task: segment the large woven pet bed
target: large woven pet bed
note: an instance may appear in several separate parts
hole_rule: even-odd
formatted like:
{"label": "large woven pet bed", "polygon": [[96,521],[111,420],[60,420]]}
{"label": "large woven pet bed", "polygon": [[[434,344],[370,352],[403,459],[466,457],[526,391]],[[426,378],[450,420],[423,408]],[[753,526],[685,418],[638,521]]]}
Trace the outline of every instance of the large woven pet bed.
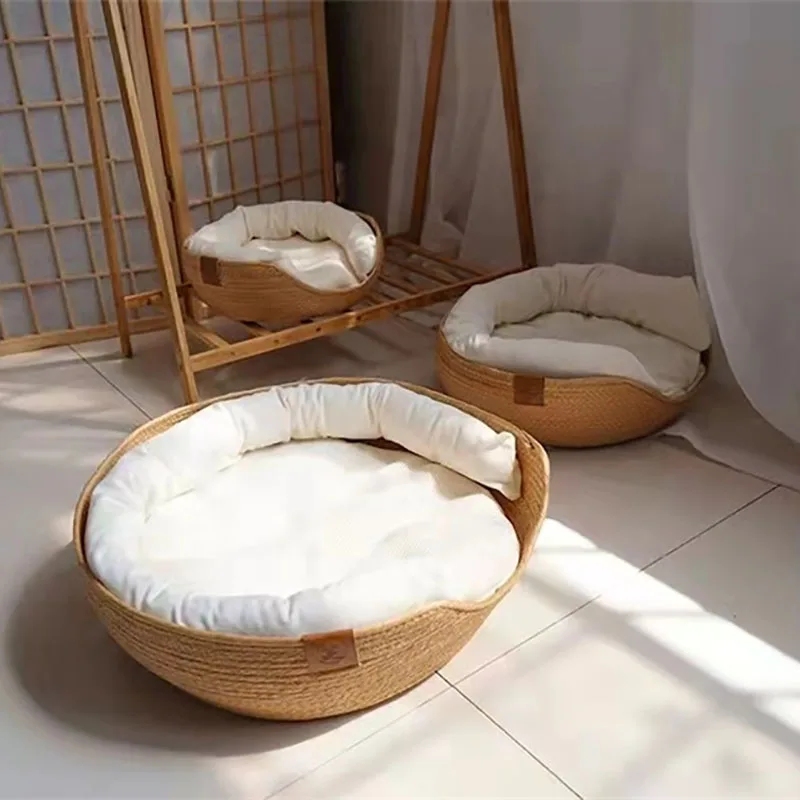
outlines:
{"label": "large woven pet bed", "polygon": [[199,297],[215,310],[233,319],[263,323],[276,327],[285,327],[309,318],[344,311],[366,296],[380,273],[383,259],[382,235],[376,222],[368,216],[349,211],[331,202],[285,201],[246,207],[239,207],[194,233],[184,243],[186,274]]}
{"label": "large woven pet bed", "polygon": [[518,424],[543,443],[557,446],[580,447],[614,444],[654,433],[669,424],[683,411],[705,375],[711,335],[693,279],[643,275],[615,265],[564,264],[530,270],[471,288],[454,306],[441,327],[438,344],[439,379],[446,391]]}
{"label": "large woven pet bed", "polygon": [[203,700],[246,715],[280,719],[308,719],[340,714],[371,706],[410,688],[444,665],[468,640],[517,579],[529,556],[546,508],[548,469],[542,447],[516,427],[436,393],[384,382],[334,381],[279,387],[179,409],[140,428],[102,464],[81,495],[75,518],[75,545],[88,578],[90,599],[114,639],[147,669]]}

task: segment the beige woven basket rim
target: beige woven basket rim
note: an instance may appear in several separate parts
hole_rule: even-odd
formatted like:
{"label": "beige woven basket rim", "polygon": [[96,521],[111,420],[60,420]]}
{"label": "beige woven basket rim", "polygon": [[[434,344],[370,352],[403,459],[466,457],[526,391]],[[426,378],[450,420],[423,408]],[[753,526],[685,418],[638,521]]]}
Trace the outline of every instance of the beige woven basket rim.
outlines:
{"label": "beige woven basket rim", "polygon": [[[124,439],[99,465],[84,487],[79,497],[73,519],[73,542],[79,565],[94,589],[112,604],[153,626],[203,640],[224,640],[233,644],[284,647],[287,643],[302,643],[302,637],[282,637],[235,634],[195,628],[177,624],[138,610],[123,601],[106,587],[93,573],[86,559],[84,549],[84,537],[89,504],[93,490],[121,456],[138,443],[145,441],[163,430],[163,425],[174,419],[170,426],[212,404],[260,393],[278,387],[270,386],[236,392],[174,409],[141,425]],[[546,482],[545,494],[536,527],[525,546],[521,546],[518,564],[507,580],[488,597],[479,602],[465,602],[445,601],[428,605],[409,614],[402,615],[376,625],[354,629],[354,637],[373,635],[429,614],[439,608],[462,612],[476,612],[495,605],[512,588],[527,565],[539,530],[545,518],[550,482]],[[549,459],[542,445],[519,427],[496,416],[438,392],[406,382],[375,378],[330,378],[317,380],[290,382],[279,386],[328,383],[340,385],[351,385],[363,383],[391,383],[463,410],[487,423],[490,427],[514,433],[517,443],[529,447],[538,458],[546,478],[549,478]],[[516,501],[506,501],[512,504],[527,503],[522,494]],[[142,434],[158,428],[151,436],[142,438]]]}
{"label": "beige woven basket rim", "polygon": [[693,397],[707,376],[710,353],[710,347],[701,353],[701,361],[705,369],[687,389],[684,393],[678,396],[665,395],[652,387],[629,378],[609,376],[594,376],[567,378],[559,378],[530,373],[517,373],[498,367],[471,360],[458,353],[452,348],[443,331],[444,321],[438,329],[438,345],[447,351],[447,355],[456,361],[460,361],[483,373],[496,379],[513,383],[515,378],[541,378],[546,386],[551,384],[555,388],[572,388],[577,389],[602,386],[618,386],[627,385],[639,390],[664,403],[678,406],[683,404]]}
{"label": "beige woven basket rim", "polygon": [[[377,279],[382,269],[385,257],[384,237],[380,227],[373,217],[363,212],[352,211],[370,225],[376,237],[375,263],[373,269],[361,282],[354,286],[346,288],[325,290],[306,284],[269,261],[251,262],[244,263],[218,259],[212,256],[200,256],[190,253],[184,245],[183,250],[186,256],[199,264],[201,258],[215,262],[221,267],[229,266],[240,270],[244,267],[251,269],[277,273],[300,290],[324,298],[334,298],[347,295],[364,288]],[[195,274],[201,277],[199,268],[194,268],[189,271]],[[223,290],[227,287],[211,285],[213,289]]]}

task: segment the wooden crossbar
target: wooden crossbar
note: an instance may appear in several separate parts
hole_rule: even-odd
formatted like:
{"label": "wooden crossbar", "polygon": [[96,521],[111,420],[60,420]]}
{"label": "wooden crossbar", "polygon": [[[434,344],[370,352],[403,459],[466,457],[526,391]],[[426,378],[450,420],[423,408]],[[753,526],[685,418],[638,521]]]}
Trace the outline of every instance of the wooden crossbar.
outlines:
{"label": "wooden crossbar", "polygon": [[[185,320],[187,333],[206,349],[191,356],[190,363],[195,372],[211,369],[296,344],[354,329],[384,319],[455,299],[470,287],[518,271],[520,267],[465,277],[453,274],[448,276],[439,271],[439,256],[402,239],[392,239],[387,248],[387,260],[377,288],[354,309],[326,317],[317,318],[289,328],[274,331],[254,323],[239,323],[250,336],[246,340],[230,341],[206,325],[189,319]],[[167,305],[164,293],[152,292],[137,296],[136,303],[151,305]],[[428,279],[432,286],[423,288],[413,285],[411,279],[415,276]]]}
{"label": "wooden crossbar", "polygon": [[[371,294],[348,311],[311,320],[280,330],[271,330],[255,322],[238,323],[248,338],[230,340],[207,322],[206,315],[197,313],[199,302],[180,269],[180,243],[197,225],[237,203],[264,202],[293,196],[333,198],[333,164],[322,2],[311,2],[306,16],[296,11],[276,19],[286,25],[288,64],[275,63],[275,19],[269,19],[264,6],[264,40],[269,52],[259,70],[245,41],[247,32],[259,35],[259,21],[241,14],[234,20],[216,18],[216,4],[211,4],[211,19],[193,23],[187,0],[181,0],[183,21],[165,24],[159,2],[141,4],[141,22],[153,95],[157,132],[146,130],[136,115],[138,100],[131,60],[122,31],[119,0],[102,0],[157,262],[161,289],[124,296],[118,306],[128,310],[158,305],[165,313],[172,331],[186,402],[197,401],[196,374],[305,341],[332,335],[455,299],[473,286],[525,268],[535,256],[525,176],[513,179],[524,263],[496,273],[426,249],[419,241],[425,205],[451,0],[438,0],[431,46],[410,236],[387,238],[384,268]],[[494,0],[496,34],[512,165],[525,171],[507,0]],[[279,110],[269,131],[254,128],[258,108],[255,93],[265,88],[274,113],[278,96],[274,85],[281,79],[293,83],[292,108]],[[186,43],[190,86],[175,85],[170,78],[166,53],[166,35],[180,36]],[[222,92],[221,130],[205,131],[202,110],[203,92]],[[161,214],[152,153],[155,136],[166,178],[169,215]],[[175,104],[178,96],[188,98],[197,141],[183,140]],[[309,21],[314,64],[300,63],[297,21]],[[307,76],[315,80],[316,104],[311,125],[297,99]],[[240,41],[243,76],[225,76],[230,34]],[[238,90],[250,126],[241,132],[241,120],[232,118],[227,90]],[[259,147],[266,142],[276,153],[275,173],[261,172]],[[191,45],[197,35],[208,37],[209,63],[198,63]],[[229,177],[230,186],[220,187],[209,167],[212,150],[220,170]],[[318,136],[319,162],[309,163],[306,151],[308,135]],[[252,164],[255,183],[237,176],[236,158]],[[281,150],[297,151],[297,163],[288,171]],[[187,175],[184,160],[200,155],[195,173]],[[199,344],[200,351],[189,354],[187,336]],[[195,182],[194,197],[186,188],[190,176]],[[112,215],[111,203],[103,203],[102,214]],[[99,147],[94,160],[106,161]],[[94,70],[90,52],[88,70]]]}

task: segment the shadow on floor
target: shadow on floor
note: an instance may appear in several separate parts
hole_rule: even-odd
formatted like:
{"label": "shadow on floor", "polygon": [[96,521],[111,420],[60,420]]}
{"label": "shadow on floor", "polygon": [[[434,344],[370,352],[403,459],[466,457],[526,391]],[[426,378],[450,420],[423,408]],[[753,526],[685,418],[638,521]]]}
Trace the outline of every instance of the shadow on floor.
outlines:
{"label": "shadow on floor", "polygon": [[12,672],[25,692],[42,711],[59,722],[91,737],[159,749],[223,756],[279,750],[320,735],[343,724],[348,718],[307,723],[273,723],[240,717],[206,705],[157,678],[133,661],[112,641],[90,608],[71,547],[66,547],[44,564],[27,582],[13,610],[6,633],[5,648]]}
{"label": "shadow on floor", "polygon": [[[540,670],[565,655],[570,645],[578,646],[584,636],[595,641],[605,641],[631,654],[643,665],[649,665],[676,685],[691,690],[704,701],[697,710],[664,704],[657,690],[645,710],[655,735],[627,751],[627,762],[610,771],[604,784],[593,788],[598,797],[633,797],[631,786],[638,792],[650,781],[655,780],[694,750],[702,751],[703,737],[716,734],[713,756],[704,767],[717,773],[720,786],[727,785],[731,793],[719,796],[765,797],[759,749],[751,750],[746,742],[738,746],[735,738],[726,738],[718,732],[728,723],[759,734],[772,750],[800,758],[800,730],[791,715],[783,718],[776,711],[782,699],[793,701],[795,696],[783,697],[778,685],[773,692],[768,683],[781,680],[780,661],[773,660],[766,672],[762,662],[753,672],[766,684],[760,692],[733,686],[704,665],[694,662],[691,654],[660,640],[637,622],[660,616],[658,611],[645,610],[633,615],[604,606],[602,597],[579,612],[572,636],[549,650],[541,648],[526,666],[526,670]],[[714,620],[713,612],[700,609],[681,613],[667,612],[667,616],[686,623],[688,630],[683,640],[691,644],[692,622]],[[537,592],[562,601],[568,592],[523,574],[522,584],[535,582]],[[510,680],[503,685],[503,691],[526,691],[525,672],[521,670],[518,688]],[[721,640],[715,666],[724,672],[726,666],[724,652],[730,641]],[[756,660],[770,644],[753,644],[751,655]],[[708,634],[714,637],[714,629],[706,625],[706,655]],[[630,724],[630,717],[620,717],[621,727]],[[617,721],[613,717],[607,721],[612,730]],[[740,631],[741,637],[749,637],[748,633]],[[621,691],[619,685],[610,691]]]}

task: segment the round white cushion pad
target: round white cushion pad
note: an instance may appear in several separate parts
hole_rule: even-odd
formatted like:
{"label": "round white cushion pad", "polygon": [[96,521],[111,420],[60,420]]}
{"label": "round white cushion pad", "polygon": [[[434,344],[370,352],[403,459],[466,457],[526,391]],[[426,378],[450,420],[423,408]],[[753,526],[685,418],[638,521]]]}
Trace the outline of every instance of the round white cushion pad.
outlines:
{"label": "round white cushion pad", "polygon": [[710,344],[710,331],[698,292],[692,279],[646,275],[612,264],[561,264],[551,267],[538,267],[471,288],[455,303],[442,328],[449,345],[467,359],[515,372],[565,378],[606,375],[627,378],[652,387],[668,396],[679,396],[692,388],[704,373],[700,355]]}
{"label": "round white cushion pad", "polygon": [[[249,635],[296,636],[378,624],[436,602],[483,600],[511,576],[519,560],[517,534],[492,495],[465,472],[511,496],[519,496],[519,473],[512,441],[461,411],[391,384],[367,383],[354,386],[308,385],[285,387],[214,404],[127,453],[93,491],[85,539],[87,559],[94,573],[108,588],[135,609],[190,627]],[[392,450],[325,437],[324,430],[360,439],[381,437],[402,442],[408,450]]]}
{"label": "round white cushion pad", "polygon": [[515,569],[519,556],[515,531],[490,494],[475,483],[442,466],[403,451],[392,451],[336,440],[293,442],[249,453],[234,466],[219,473],[201,487],[154,508],[138,535],[137,569],[148,577],[125,598],[152,614],[186,625],[235,633],[292,636],[373,625],[442,600],[480,600],[490,595]]}
{"label": "round white cushion pad", "polygon": [[306,201],[284,201],[252,206],[240,206],[199,230],[185,241],[184,246],[191,255],[212,257],[230,263],[252,264],[261,262],[270,263],[306,285],[328,291],[348,289],[363,283],[376,267],[378,249],[376,233],[359,215],[330,202]]}
{"label": "round white cushion pad", "polygon": [[600,374],[626,377],[654,388],[666,395],[679,395],[694,384],[701,373],[699,353],[683,344],[619,320],[589,316],[572,312],[556,312],[540,315],[529,322],[497,326],[492,337],[497,344],[495,366],[515,371],[518,366],[518,347],[527,355],[535,353],[537,372],[554,377],[580,377]]}

